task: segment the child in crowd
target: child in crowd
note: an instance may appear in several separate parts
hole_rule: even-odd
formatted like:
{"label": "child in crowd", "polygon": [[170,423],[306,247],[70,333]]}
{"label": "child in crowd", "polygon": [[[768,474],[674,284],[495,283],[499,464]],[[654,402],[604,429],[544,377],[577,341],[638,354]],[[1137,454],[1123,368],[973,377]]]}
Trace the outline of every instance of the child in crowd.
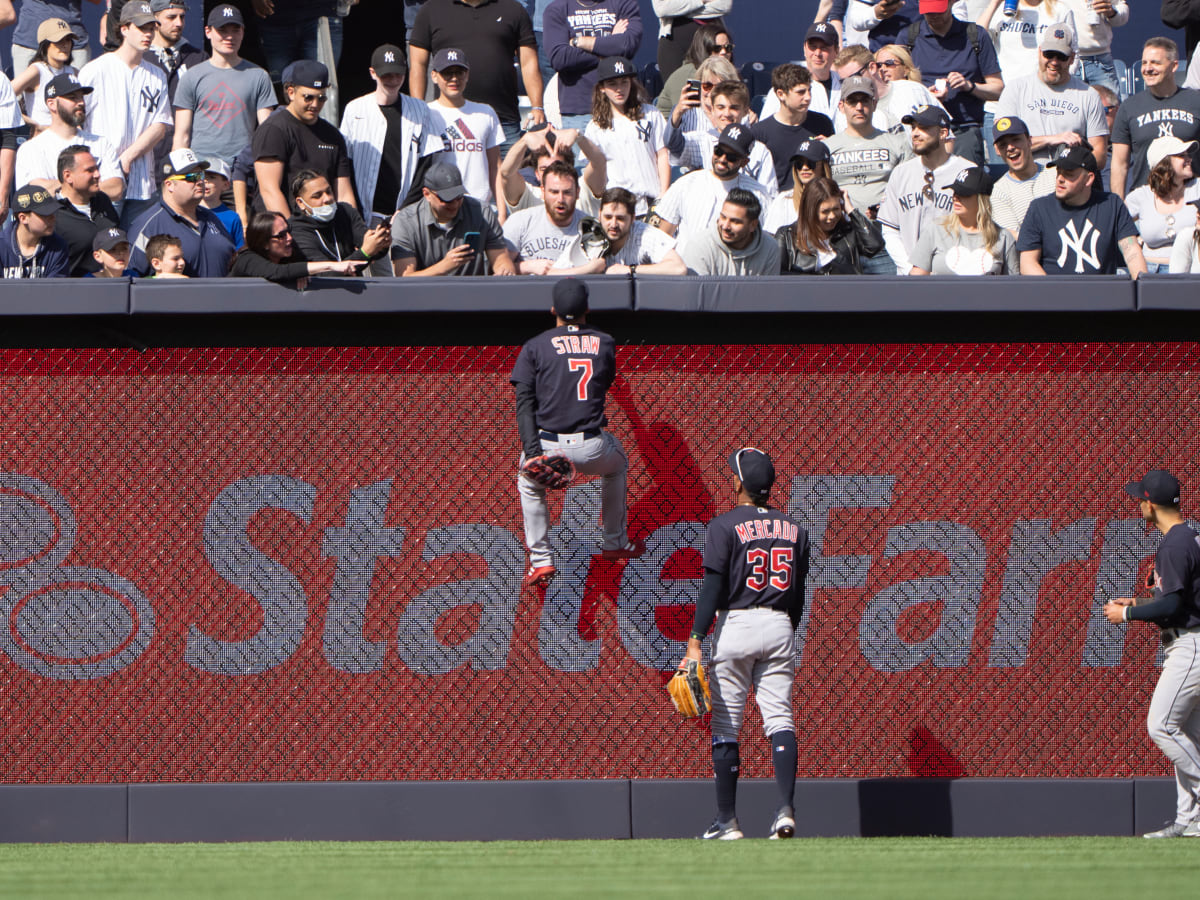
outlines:
{"label": "child in crowd", "polygon": [[87,273],[86,277],[112,278],[119,277],[134,277],[138,274],[128,266],[130,254],[130,245],[126,232],[118,228],[100,229],[93,241],[93,257],[101,267],[99,271]]}
{"label": "child in crowd", "polygon": [[205,194],[201,204],[213,212],[232,237],[237,250],[241,250],[245,244],[243,227],[239,214],[224,203],[223,198],[231,186],[230,168],[224,160],[213,158],[208,159],[210,167],[206,173]]}
{"label": "child in crowd", "polygon": [[182,244],[178,238],[165,234],[159,234],[151,237],[146,246],[145,253],[156,278],[185,278],[186,261],[183,255]]}
{"label": "child in crowd", "polygon": [[43,20],[37,31],[38,47],[32,63],[12,81],[13,92],[21,97],[25,112],[24,120],[36,130],[44,129],[51,124],[51,115],[44,98],[44,87],[57,75],[68,73],[75,74],[77,70],[71,63],[72,54],[77,38],[66,21],[60,18]]}
{"label": "child in crowd", "polygon": [[492,202],[504,136],[499,118],[490,105],[467,100],[464,94],[469,78],[469,64],[464,51],[453,48],[444,48],[435,54],[431,62],[432,78],[440,93],[439,97],[428,104],[434,123],[442,129],[446,160],[454,163],[462,174],[464,186],[468,194],[486,205]]}

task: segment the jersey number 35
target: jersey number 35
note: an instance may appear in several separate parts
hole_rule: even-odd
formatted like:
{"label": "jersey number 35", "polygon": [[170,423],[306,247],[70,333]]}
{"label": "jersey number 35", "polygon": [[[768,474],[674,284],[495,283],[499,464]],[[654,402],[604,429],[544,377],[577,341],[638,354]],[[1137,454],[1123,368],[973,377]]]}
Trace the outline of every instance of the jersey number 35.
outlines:
{"label": "jersey number 35", "polygon": [[789,547],[776,547],[769,550],[758,548],[747,549],[746,560],[751,571],[746,580],[746,587],[759,593],[769,585],[773,588],[784,591],[789,589],[792,580],[794,549]]}

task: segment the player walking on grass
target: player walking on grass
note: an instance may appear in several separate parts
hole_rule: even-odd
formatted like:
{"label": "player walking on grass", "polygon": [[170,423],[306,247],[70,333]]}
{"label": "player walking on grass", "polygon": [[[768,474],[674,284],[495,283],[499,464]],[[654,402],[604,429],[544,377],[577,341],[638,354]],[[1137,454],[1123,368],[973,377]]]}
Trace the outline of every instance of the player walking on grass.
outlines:
{"label": "player walking on grass", "polygon": [[1150,703],[1147,725],[1151,738],[1174,764],[1177,787],[1177,807],[1175,820],[1162,829],[1146,834],[1146,838],[1200,837],[1200,537],[1180,516],[1180,482],[1164,470],[1151,470],[1139,481],[1126,484],[1126,492],[1137,499],[1142,517],[1162,533],[1151,576],[1152,598],[1118,598],[1106,604],[1103,612],[1112,624],[1134,621],[1149,621],[1159,626],[1164,651],[1163,668]]}
{"label": "player walking on grass", "polygon": [[793,801],[797,756],[792,698],[796,649],[795,632],[804,603],[804,585],[809,565],[809,544],[806,530],[787,515],[767,505],[776,473],[769,454],[748,446],[730,456],[737,502],[735,508],[713,519],[707,527],[703,562],[704,578],[685,657],[679,667],[701,659],[701,643],[715,618],[711,662],[712,720],[712,752],[719,815],[701,838],[728,840],[743,838],[734,807],[740,761],[738,738],[749,689],[753,685],[770,745],[780,804],[771,827],[771,839],[792,837],[795,832]]}
{"label": "player walking on grass", "polygon": [[518,484],[530,562],[522,586],[546,586],[556,573],[549,538],[549,520],[546,486],[566,487],[570,480],[555,484],[534,479],[547,456],[565,456],[581,474],[602,477],[601,498],[602,557],[611,560],[638,558],[646,552],[644,541],[630,541],[627,532],[626,472],[629,463],[619,440],[606,429],[605,396],[615,377],[615,354],[613,337],[587,325],[588,289],[583,282],[568,277],[554,284],[552,313],[556,316],[556,326],[531,339],[522,347],[510,379],[516,390],[518,430],[523,450]]}

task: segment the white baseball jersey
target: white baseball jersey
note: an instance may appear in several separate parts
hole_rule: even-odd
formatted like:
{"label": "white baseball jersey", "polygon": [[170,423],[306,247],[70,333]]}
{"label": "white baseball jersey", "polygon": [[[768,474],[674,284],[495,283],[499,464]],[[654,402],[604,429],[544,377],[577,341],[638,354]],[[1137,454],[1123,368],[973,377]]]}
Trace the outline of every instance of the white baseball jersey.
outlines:
{"label": "white baseball jersey", "polygon": [[125,178],[119,164],[117,154],[109,141],[103,137],[83,130],[78,131],[74,137],[67,139],[47,130],[28,140],[19,147],[16,154],[15,180],[18,185],[25,185],[36,179],[52,181],[58,181],[57,163],[59,155],[66,147],[78,144],[87,146],[100,165],[100,179]]}
{"label": "white baseball jersey", "polygon": [[[997,104],[996,117],[1020,117],[1028,127],[1031,136],[1038,137],[1069,131],[1077,132],[1086,139],[1109,134],[1103,103],[1099,93],[1073,75],[1062,85],[1051,87],[1035,75],[1008,82]],[[1048,147],[1034,154],[1038,161],[1045,162],[1051,159],[1056,148]]]}
{"label": "white baseball jersey", "polygon": [[[0,128],[9,129],[15,129],[24,127],[24,120],[10,81],[4,73],[0,71]],[[23,183],[18,182],[18,187]]]}
{"label": "white baseball jersey", "polygon": [[24,92],[22,96],[29,118],[37,125],[42,128],[49,127],[52,117],[45,100],[44,93],[45,88],[52,79],[60,74],[78,72],[74,66],[68,65],[61,69],[55,69],[44,62],[36,62],[32,64],[37,69],[39,77],[38,83]]}
{"label": "white baseball jersey", "polygon": [[[107,53],[89,62],[79,72],[79,83],[95,88],[88,98],[88,116],[85,124],[86,130],[106,137],[119,156],[152,125],[158,123],[170,126],[173,120],[166,78],[162,70],[144,60],[131,69],[116,53]],[[152,196],[156,188],[153,166],[154,153],[152,148],[132,163],[128,177],[126,199],[146,199]]]}
{"label": "white baseball jersey", "polygon": [[754,179],[740,171],[734,178],[724,182],[709,170],[700,170],[685,175],[674,183],[655,207],[655,211],[664,221],[676,226],[677,250],[682,251],[689,241],[707,233],[715,224],[728,192],[735,188],[742,188],[757,194],[765,209],[767,199],[761,185]]}
{"label": "white baseball jersey", "polygon": [[490,105],[469,101],[460,109],[444,105],[438,101],[428,103],[431,118],[443,137],[445,157],[456,165],[462,174],[464,186],[469,194],[485,204],[491,203],[494,193],[490,180],[487,159],[487,150],[501,146],[504,136],[500,120]]}
{"label": "white baseball jersey", "polygon": [[883,228],[887,250],[897,266],[897,274],[907,275],[911,267],[911,254],[923,230],[933,226],[936,220],[952,213],[953,193],[944,186],[951,184],[960,171],[972,166],[971,161],[951,155],[946,162],[931,172],[920,157],[908,160],[895,167],[889,179],[878,215],[878,219]]}
{"label": "white baseball jersey", "polygon": [[[673,156],[671,162],[686,171],[711,168],[712,153],[719,137],[719,131],[710,124],[708,128],[684,134],[684,150],[677,156]],[[767,198],[774,198],[778,192],[778,181],[775,170],[775,160],[766,144],[756,140],[752,146],[747,164],[742,171],[759,182]]]}
{"label": "white baseball jersey", "polygon": [[798,215],[795,205],[793,190],[789,189],[773,198],[762,216],[761,225],[763,231],[769,234],[773,234],[797,221]]}
{"label": "white baseball jersey", "polygon": [[[668,252],[676,247],[676,240],[659,229],[634,220],[625,243],[620,250],[605,257],[606,266],[623,265],[629,266],[655,264],[662,262]],[[563,269],[576,267],[585,264],[588,260],[581,248],[581,236],[576,235],[571,241],[554,264],[554,268]]]}
{"label": "white baseball jersey", "polygon": [[667,128],[665,118],[653,105],[643,104],[642,117],[636,121],[614,113],[611,129],[601,129],[591,120],[586,127],[584,135],[603,152],[608,161],[607,172],[607,184],[609,188],[622,187],[633,193],[638,199],[638,214],[645,214],[647,207],[646,198],[659,198],[661,191],[657,162],[657,152],[666,148]]}

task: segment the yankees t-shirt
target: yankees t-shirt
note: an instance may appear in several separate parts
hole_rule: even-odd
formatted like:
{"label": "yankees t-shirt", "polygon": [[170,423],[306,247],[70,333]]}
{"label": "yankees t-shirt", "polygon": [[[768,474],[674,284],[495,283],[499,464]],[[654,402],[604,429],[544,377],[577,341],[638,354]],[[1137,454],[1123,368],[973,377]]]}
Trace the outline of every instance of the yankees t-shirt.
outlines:
{"label": "yankees t-shirt", "polygon": [[771,507],[740,505],[710,520],[706,528],[703,562],[704,569],[727,576],[728,598],[717,606],[723,609],[773,608],[798,615],[804,603],[804,584],[809,566],[809,543],[806,529],[789,516]]}
{"label": "yankees t-shirt", "polygon": [[522,260],[543,259],[557,260],[573,238],[579,236],[579,225],[585,214],[577,208],[568,226],[563,227],[557,226],[550,219],[543,206],[520,211],[510,216],[503,225],[503,232],[510,249]]}
{"label": "yankees t-shirt", "polygon": [[825,142],[830,151],[833,178],[849,195],[855,207],[862,210],[882,203],[889,177],[899,164],[912,157],[911,145],[903,132],[876,131],[870,138],[863,138],[846,131],[832,136]]}
{"label": "yankees t-shirt", "polygon": [[207,61],[189,68],[180,78],[173,101],[174,108],[193,111],[190,148],[201,158],[229,161],[250,142],[258,123],[258,110],[273,108],[277,102],[269,74],[260,67],[244,60],[232,68],[220,68]]}
{"label": "yankees t-shirt", "polygon": [[[86,129],[107,139],[119,156],[151,126],[160,123],[170,127],[173,123],[166,78],[161,69],[144,60],[131,69],[116,53],[107,53],[91,61],[82,68],[78,76],[79,82],[94,89],[87,105]],[[152,148],[132,163],[128,174],[126,199],[147,199],[153,195],[157,187],[153,164],[154,153]]]}
{"label": "yankees t-shirt", "polygon": [[470,195],[486,204],[491,202],[494,194],[488,169],[487,150],[500,146],[504,139],[501,123],[494,110],[485,104],[468,101],[459,110],[436,101],[427,104],[434,124],[443,134],[444,152],[448,155],[442,159],[453,162],[462,174],[464,187]]}
{"label": "yankees t-shirt", "polygon": [[1119,248],[1119,240],[1138,235],[1137,228],[1124,203],[1116,195],[1096,189],[1084,205],[1077,207],[1066,206],[1054,196],[1040,197],[1030,204],[1017,241],[1017,253],[1034,250],[1041,250],[1041,265],[1047,274],[1115,274],[1117,268],[1125,263]]}
{"label": "yankees t-shirt", "polygon": [[661,190],[657,161],[657,152],[666,148],[667,130],[665,118],[653,105],[643,104],[640,118],[636,121],[617,114],[612,115],[612,127],[602,130],[593,119],[586,125],[585,136],[603,152],[607,160],[607,188],[623,187],[638,197],[638,215],[647,212],[646,198],[659,198]]}
{"label": "yankees t-shirt", "polygon": [[[1130,190],[1148,182],[1149,171],[1146,156],[1150,143],[1160,136],[1173,136],[1185,142],[1200,139],[1200,91],[1181,89],[1168,98],[1157,98],[1148,90],[1139,92],[1122,103],[1115,117],[1111,138],[1112,143],[1130,145],[1130,158],[1127,185]],[[1200,156],[1193,154],[1193,167],[1200,167]]]}
{"label": "yankees t-shirt", "polygon": [[510,383],[534,386],[536,396],[536,424],[539,429],[561,434],[571,434],[605,427],[607,423],[604,406],[606,393],[615,377],[615,345],[611,336],[585,324],[561,326],[545,331],[523,344],[510,378]]}
{"label": "yankees t-shirt", "polygon": [[[1075,132],[1088,139],[1109,134],[1103,103],[1098,92],[1078,78],[1071,76],[1065,84],[1052,87],[1044,83],[1036,74],[1007,83],[997,105],[996,117],[1019,117],[1028,125],[1030,134],[1036,137],[1070,131]],[[1049,162],[1060,145],[1053,145],[1036,152],[1034,157],[1041,162]]]}

